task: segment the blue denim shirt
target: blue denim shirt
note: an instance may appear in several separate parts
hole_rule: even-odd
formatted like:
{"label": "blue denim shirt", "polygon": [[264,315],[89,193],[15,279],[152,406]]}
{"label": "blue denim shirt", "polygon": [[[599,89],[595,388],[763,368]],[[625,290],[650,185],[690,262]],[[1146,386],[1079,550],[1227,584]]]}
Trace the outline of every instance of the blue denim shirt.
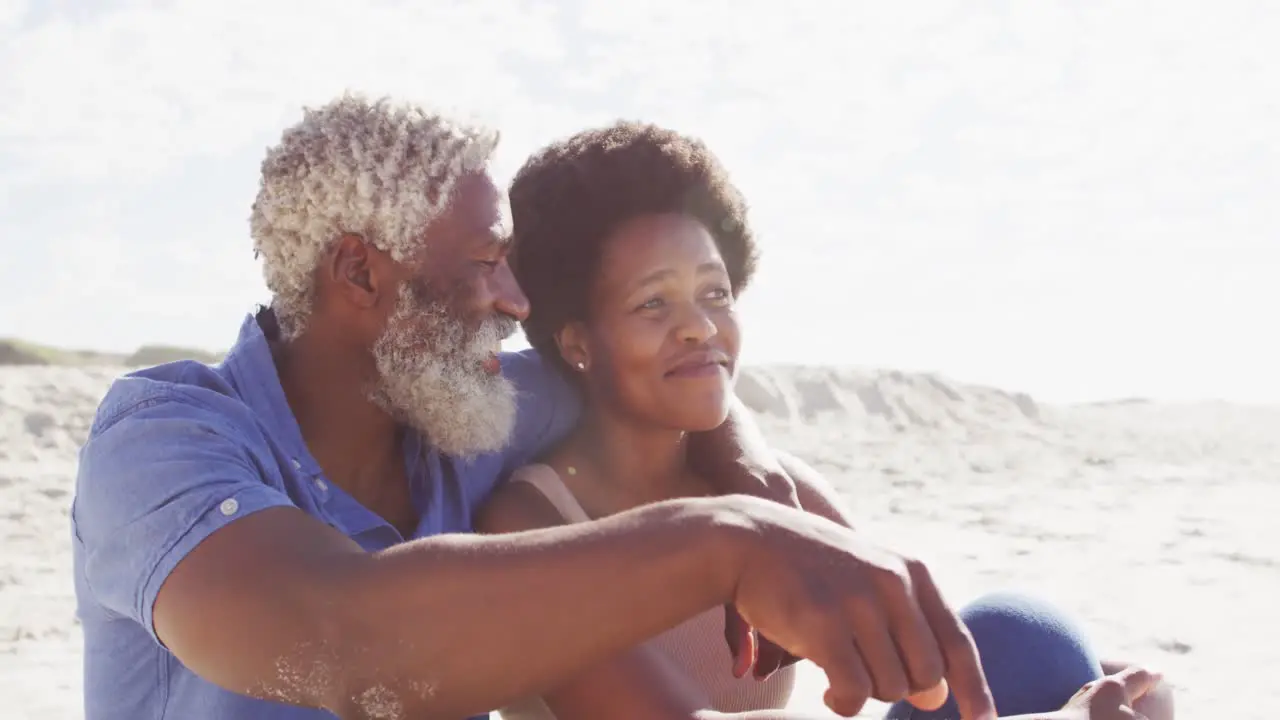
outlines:
{"label": "blue denim shirt", "polygon": [[[161,584],[188,552],[220,527],[265,508],[291,505],[339,529],[370,552],[404,541],[394,528],[327,480],[306,446],[283,394],[265,335],[252,314],[224,362],[214,367],[187,360],[142,370],[117,379],[102,401],[81,454],[71,517],[75,588],[84,637],[86,720],[208,719],[267,720],[320,720],[333,714],[250,698],[226,691],[194,675],[158,642],[151,611]],[[499,480],[567,434],[579,413],[577,398],[564,379],[530,351],[502,356],[503,371],[521,390],[515,433],[506,451],[461,462],[412,441],[406,451],[406,466],[420,520],[414,538],[471,530],[471,515]]]}

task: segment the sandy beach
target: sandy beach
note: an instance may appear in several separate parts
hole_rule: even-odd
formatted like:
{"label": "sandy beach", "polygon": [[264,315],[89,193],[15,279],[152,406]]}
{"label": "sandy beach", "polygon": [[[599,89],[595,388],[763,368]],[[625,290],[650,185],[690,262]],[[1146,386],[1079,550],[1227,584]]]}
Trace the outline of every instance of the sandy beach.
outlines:
{"label": "sandy beach", "polygon": [[[1047,595],[1078,615],[1105,655],[1144,660],[1163,670],[1177,690],[1180,718],[1263,718],[1265,708],[1280,705],[1280,633],[1270,610],[1280,594],[1280,524],[1268,515],[1280,506],[1280,409],[1211,403],[1175,405],[1130,401],[1078,406],[1050,406],[1020,395],[934,377],[885,371],[770,367],[746,370],[738,387],[775,443],[809,460],[838,486],[867,530],[928,560],[949,596],[959,602],[988,590],[1017,588]],[[102,392],[122,367],[0,367],[0,696],[6,697],[5,719],[69,720],[82,717],[80,636],[71,584],[68,516],[78,449]],[[796,706],[819,707],[823,679],[806,668]]]}

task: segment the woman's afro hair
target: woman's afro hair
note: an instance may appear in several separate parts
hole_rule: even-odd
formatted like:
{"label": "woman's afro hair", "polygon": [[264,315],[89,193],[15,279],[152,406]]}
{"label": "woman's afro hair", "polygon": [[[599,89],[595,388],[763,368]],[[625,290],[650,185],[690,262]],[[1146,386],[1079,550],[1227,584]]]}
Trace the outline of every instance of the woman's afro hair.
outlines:
{"label": "woman's afro hair", "polygon": [[513,238],[510,262],[520,286],[529,300],[531,311],[523,326],[527,339],[546,361],[562,362],[553,336],[569,322],[587,319],[590,288],[607,238],[621,225],[637,217],[654,214],[681,213],[697,219],[712,235],[727,267],[735,296],[745,288],[755,269],[758,253],[747,219],[747,204],[717,159],[701,141],[651,124],[622,122],[606,127],[588,130],[548,146],[531,156],[517,173],[509,189]]}

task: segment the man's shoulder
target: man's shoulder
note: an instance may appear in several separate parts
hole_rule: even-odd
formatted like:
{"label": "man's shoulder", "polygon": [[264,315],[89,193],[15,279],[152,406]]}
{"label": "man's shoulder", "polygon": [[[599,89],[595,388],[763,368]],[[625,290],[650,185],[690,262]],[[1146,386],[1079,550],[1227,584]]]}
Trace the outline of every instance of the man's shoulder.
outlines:
{"label": "man's shoulder", "polygon": [[504,375],[509,377],[513,376],[517,379],[529,373],[542,373],[548,369],[539,354],[531,348],[519,350],[498,352],[498,358]]}
{"label": "man's shoulder", "polygon": [[224,501],[245,485],[273,485],[283,489],[283,470],[275,442],[259,417],[216,366],[184,362],[133,371],[116,379],[102,400],[79,453],[72,521],[78,531],[95,523],[99,528],[136,521],[159,504],[176,504],[179,494],[193,507]]}
{"label": "man's shoulder", "polygon": [[98,406],[88,437],[89,441],[121,423],[139,417],[222,421],[233,426],[251,419],[252,413],[219,367],[190,360],[183,360],[131,371],[115,379]]}

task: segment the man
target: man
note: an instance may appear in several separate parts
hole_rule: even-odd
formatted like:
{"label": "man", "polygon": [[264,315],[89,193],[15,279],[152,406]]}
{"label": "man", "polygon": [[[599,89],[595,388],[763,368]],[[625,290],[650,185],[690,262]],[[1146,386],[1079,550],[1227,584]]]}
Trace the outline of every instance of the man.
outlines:
{"label": "man", "polygon": [[[151,717],[269,719],[466,717],[546,687],[576,668],[641,641],[709,607],[728,603],[777,644],[828,671],[832,709],[851,715],[869,695],[889,700],[937,686],[945,674],[967,718],[995,717],[971,638],[917,563],[877,547],[836,524],[775,503],[742,496],[663,503],[588,524],[506,536],[470,535],[470,513],[503,475],[553,444],[577,418],[574,397],[534,354],[496,352],[528,308],[506,264],[497,189],[485,170],[495,136],[419,110],[346,97],[306,114],[266,156],[250,226],[273,302],[248,318],[226,360],[215,368],[187,361],[146,369],[117,380],[102,402],[82,454],[72,515],[75,583],[85,638],[86,717],[90,720]],[[767,496],[780,473],[741,415],[699,441],[700,459],[725,486]],[[858,653],[856,638],[887,649],[887,654]]]}

